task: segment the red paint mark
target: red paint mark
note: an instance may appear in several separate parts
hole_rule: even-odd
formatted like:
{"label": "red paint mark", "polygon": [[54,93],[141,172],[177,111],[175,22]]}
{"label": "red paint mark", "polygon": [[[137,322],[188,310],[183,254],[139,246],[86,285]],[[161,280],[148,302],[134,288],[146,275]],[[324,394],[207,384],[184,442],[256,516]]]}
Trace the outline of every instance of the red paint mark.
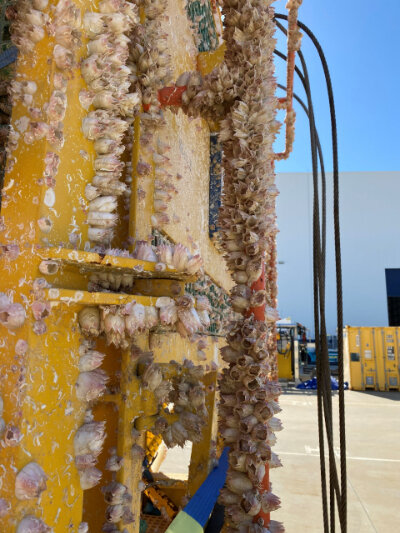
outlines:
{"label": "red paint mark", "polygon": [[159,90],[158,94],[158,98],[160,102],[161,106],[178,106],[182,105],[182,95],[186,90],[186,86],[174,86],[170,87],[165,87]]}

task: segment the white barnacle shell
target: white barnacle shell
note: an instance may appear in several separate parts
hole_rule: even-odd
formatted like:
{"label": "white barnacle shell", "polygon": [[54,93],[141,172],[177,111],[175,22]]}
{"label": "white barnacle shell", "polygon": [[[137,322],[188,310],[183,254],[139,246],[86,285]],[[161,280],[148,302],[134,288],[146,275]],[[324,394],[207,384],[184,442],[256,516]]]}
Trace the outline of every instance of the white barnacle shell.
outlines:
{"label": "white barnacle shell", "polygon": [[92,226],[103,228],[111,228],[116,226],[118,221],[118,215],[113,213],[101,212],[89,211],[87,219],[88,224]]}
{"label": "white barnacle shell", "polygon": [[87,490],[92,488],[96,486],[100,481],[102,476],[102,472],[94,467],[93,467],[79,471],[80,483],[82,490]]}
{"label": "white barnacle shell", "polygon": [[120,10],[124,2],[120,0],[102,0],[99,4],[99,9],[100,13],[106,14],[109,13],[113,13]]}
{"label": "white barnacle shell", "polygon": [[90,241],[102,243],[109,243],[111,240],[113,236],[113,230],[109,228],[99,227],[89,227],[88,232],[88,237]]}
{"label": "white barnacle shell", "polygon": [[123,462],[123,458],[114,454],[108,459],[106,464],[105,467],[106,470],[115,472],[120,470],[122,466]]}
{"label": "white barnacle shell", "polygon": [[141,101],[139,93],[130,93],[123,96],[120,100],[118,104],[119,112],[120,110],[121,115],[129,117],[133,117],[136,113],[138,111],[139,107]]}
{"label": "white barnacle shell", "polygon": [[85,188],[85,195],[86,199],[90,201],[96,198],[101,195],[101,193],[98,188],[89,183],[88,183]]}
{"label": "white barnacle shell", "polygon": [[101,491],[104,495],[104,499],[106,503],[113,505],[117,505],[125,502],[125,498],[128,493],[128,488],[124,485],[116,481],[112,481],[109,485],[102,487]]}
{"label": "white barnacle shell", "polygon": [[281,502],[280,498],[271,492],[264,492],[261,496],[261,505],[263,512],[268,513],[278,509],[280,506]]}
{"label": "white barnacle shell", "polygon": [[158,310],[156,307],[152,306],[145,306],[144,311],[145,309],[145,313],[144,328],[145,329],[147,330],[157,326],[159,322]]}
{"label": "white barnacle shell", "polygon": [[47,217],[41,217],[37,222],[39,227],[42,232],[46,234],[50,233],[51,230],[53,225],[52,221]]}
{"label": "white barnacle shell", "polygon": [[267,423],[270,429],[275,432],[275,431],[279,431],[283,430],[283,426],[281,421],[280,419],[276,417],[273,417],[269,419]]}
{"label": "white barnacle shell", "polygon": [[35,462],[31,462],[18,472],[15,482],[15,496],[20,500],[25,500],[38,498],[43,491],[47,489],[46,482],[48,479],[42,468]]}
{"label": "white barnacle shell", "polygon": [[51,533],[53,530],[48,526],[40,519],[31,515],[27,515],[29,516],[24,517],[21,522],[17,525],[16,533]]}
{"label": "white barnacle shell", "polygon": [[35,43],[39,42],[43,39],[45,35],[45,31],[43,27],[42,26],[34,25],[29,25],[27,26],[26,27],[26,35],[29,40],[33,43]]}
{"label": "white barnacle shell", "polygon": [[89,55],[96,54],[106,54],[111,52],[113,48],[113,43],[110,34],[101,34],[97,36],[97,38],[92,40],[88,42],[87,46]]}
{"label": "white barnacle shell", "polygon": [[197,273],[201,268],[203,264],[202,257],[198,254],[195,255],[189,258],[185,267],[185,272],[189,274],[189,275],[193,275]]}
{"label": "white barnacle shell", "polygon": [[102,317],[103,329],[106,335],[108,344],[113,344],[117,347],[123,343],[125,335],[125,321],[120,309],[116,306],[106,306],[102,308]]}
{"label": "white barnacle shell", "polygon": [[50,260],[46,260],[41,262],[39,266],[39,270],[42,274],[53,275],[57,273],[59,269],[59,262]]}
{"label": "white barnacle shell", "polygon": [[22,91],[26,94],[34,95],[35,94],[37,90],[37,86],[36,82],[32,81],[22,81],[21,84]]}
{"label": "white barnacle shell", "polygon": [[119,158],[112,154],[104,154],[106,155],[97,156],[94,163],[94,167],[96,171],[117,172],[121,171],[124,167],[124,163],[119,160]]}
{"label": "white barnacle shell", "polygon": [[138,259],[153,262],[157,262],[157,256],[153,250],[151,244],[145,241],[137,241],[135,247],[134,253],[133,254],[136,259]]}
{"label": "white barnacle shell", "polygon": [[172,247],[166,244],[162,244],[158,246],[156,251],[158,258],[161,263],[166,264],[168,268],[173,268],[172,261]]}
{"label": "white barnacle shell", "polygon": [[114,178],[112,175],[111,177],[100,175],[95,175],[92,180],[92,185],[96,187],[100,190],[102,195],[109,195],[116,196],[121,195],[127,191],[127,185]]}
{"label": "white barnacle shell", "polygon": [[108,30],[109,29],[114,33],[119,34],[129,30],[130,22],[128,18],[125,14],[121,13],[117,13],[113,12],[115,13],[106,14],[104,17]]}
{"label": "white barnacle shell", "polygon": [[242,494],[245,492],[253,489],[253,484],[245,473],[230,470],[227,475],[226,482],[228,489],[234,493],[238,494]]}
{"label": "white barnacle shell", "polygon": [[169,297],[159,297],[156,302],[156,306],[159,310],[159,315],[161,324],[166,325],[172,325],[176,323],[178,319],[177,308],[173,299]]}
{"label": "white barnacle shell", "polygon": [[97,369],[90,371],[81,372],[78,377],[76,384],[76,394],[78,398],[83,401],[91,401],[96,399],[103,395],[106,390],[106,384],[109,379],[105,371],[97,368]]}
{"label": "white barnacle shell", "polygon": [[35,9],[42,11],[46,8],[48,4],[48,0],[32,0],[32,4]]}
{"label": "white barnacle shell", "polygon": [[152,363],[147,368],[143,375],[141,377],[143,386],[149,390],[154,391],[162,383],[163,377],[161,369],[159,365]]}
{"label": "white barnacle shell", "polygon": [[53,57],[56,65],[59,69],[64,70],[71,70],[74,65],[74,57],[73,53],[62,45],[56,44],[53,50]]}
{"label": "white barnacle shell", "polygon": [[126,332],[129,337],[133,337],[138,331],[144,331],[146,327],[145,318],[146,320],[145,308],[142,304],[138,304],[135,302],[131,302],[124,307],[125,320],[125,326]]}
{"label": "white barnacle shell", "polygon": [[[83,334],[97,337],[100,333],[100,313],[98,307],[85,307],[79,312],[78,319]],[[0,315],[1,318],[1,312]]]}
{"label": "white barnacle shell", "polygon": [[0,323],[8,328],[15,329],[20,327],[24,324],[26,317],[25,309],[21,304],[17,303],[13,303],[6,306],[2,306],[0,309]]}
{"label": "white barnacle shell", "polygon": [[0,518],[6,516],[11,509],[11,505],[8,501],[3,498],[0,498]]}
{"label": "white barnacle shell", "polygon": [[104,354],[95,350],[88,350],[81,356],[78,365],[80,372],[88,372],[94,370],[99,367],[100,367],[106,354]]}
{"label": "white barnacle shell", "polygon": [[104,33],[105,27],[103,15],[100,13],[96,13],[86,12],[83,18],[83,26],[87,36],[91,39],[95,39],[99,35]]}
{"label": "white barnacle shell", "polygon": [[176,245],[175,245],[173,254],[172,261],[174,267],[177,271],[182,272],[184,271],[187,265],[189,258],[189,252],[187,248],[181,244],[180,243]]}
{"label": "white barnacle shell", "polygon": [[100,196],[89,202],[89,211],[101,212],[105,212],[110,213],[117,209],[117,198],[114,196]]}
{"label": "white barnacle shell", "polygon": [[89,524],[86,522],[81,522],[78,527],[78,533],[89,533]]}
{"label": "white barnacle shell", "polygon": [[105,421],[100,422],[92,421],[84,424],[78,429],[74,437],[74,450],[75,456],[82,455],[91,454],[97,457],[101,452],[105,438]]}
{"label": "white barnacle shell", "polygon": [[119,146],[118,144],[115,140],[104,138],[95,139],[94,146],[96,153],[101,154],[118,153],[119,151]]}

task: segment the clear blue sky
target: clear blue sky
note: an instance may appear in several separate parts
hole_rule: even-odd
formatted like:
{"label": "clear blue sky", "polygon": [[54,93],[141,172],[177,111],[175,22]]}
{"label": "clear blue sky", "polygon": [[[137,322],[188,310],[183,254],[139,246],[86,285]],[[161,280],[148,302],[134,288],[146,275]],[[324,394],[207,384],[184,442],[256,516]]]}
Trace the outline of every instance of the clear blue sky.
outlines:
{"label": "clear blue sky", "polygon": [[[335,99],[339,141],[339,166],[341,171],[387,171],[400,170],[400,111],[397,94],[400,89],[400,0],[387,0],[383,2],[368,0],[304,0],[299,12],[299,19],[311,29],[322,45],[330,69]],[[311,86],[318,130],[323,148],[327,170],[332,170],[330,120],[324,79],[318,56],[309,38],[303,34],[302,46],[311,79]],[[303,110],[295,103],[297,116],[295,147],[288,161],[278,162],[277,172],[311,171],[308,123]],[[285,63],[276,57],[276,72],[279,83],[286,85]],[[274,4],[276,12],[285,13],[286,0],[277,0]],[[305,95],[297,75],[295,81],[295,91],[305,101]],[[285,52],[286,42],[277,31],[278,49]],[[277,148],[282,148],[282,139],[278,139]]]}

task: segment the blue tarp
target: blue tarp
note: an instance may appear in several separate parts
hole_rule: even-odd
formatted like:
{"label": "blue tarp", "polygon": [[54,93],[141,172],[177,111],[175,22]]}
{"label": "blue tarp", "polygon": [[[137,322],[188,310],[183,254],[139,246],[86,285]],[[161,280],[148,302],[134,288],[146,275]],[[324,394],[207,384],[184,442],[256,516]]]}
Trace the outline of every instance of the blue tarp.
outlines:
{"label": "blue tarp", "polygon": [[[297,389],[317,390],[317,378],[315,378],[315,377],[311,379],[301,383],[296,386]],[[331,390],[338,390],[339,386],[338,382],[335,378],[331,377]],[[348,382],[344,382],[344,389],[347,390],[348,388]]]}

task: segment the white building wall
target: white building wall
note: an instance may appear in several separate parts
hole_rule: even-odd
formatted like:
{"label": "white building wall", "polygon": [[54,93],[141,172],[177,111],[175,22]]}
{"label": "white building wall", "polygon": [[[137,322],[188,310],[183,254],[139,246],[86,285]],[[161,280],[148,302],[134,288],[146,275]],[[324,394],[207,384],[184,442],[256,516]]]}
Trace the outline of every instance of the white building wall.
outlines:
{"label": "white building wall", "polygon": [[[340,177],[340,202],[344,315],[344,323],[353,326],[388,326],[385,268],[400,268],[400,172],[341,172]],[[294,321],[302,323],[313,332],[312,204],[312,173],[282,173],[277,175],[277,184],[280,191],[277,206],[279,234],[277,239],[278,253],[278,308],[282,318],[290,317]],[[336,307],[332,199],[332,174],[327,175],[328,200],[327,237],[326,312],[328,334],[336,334]]]}

